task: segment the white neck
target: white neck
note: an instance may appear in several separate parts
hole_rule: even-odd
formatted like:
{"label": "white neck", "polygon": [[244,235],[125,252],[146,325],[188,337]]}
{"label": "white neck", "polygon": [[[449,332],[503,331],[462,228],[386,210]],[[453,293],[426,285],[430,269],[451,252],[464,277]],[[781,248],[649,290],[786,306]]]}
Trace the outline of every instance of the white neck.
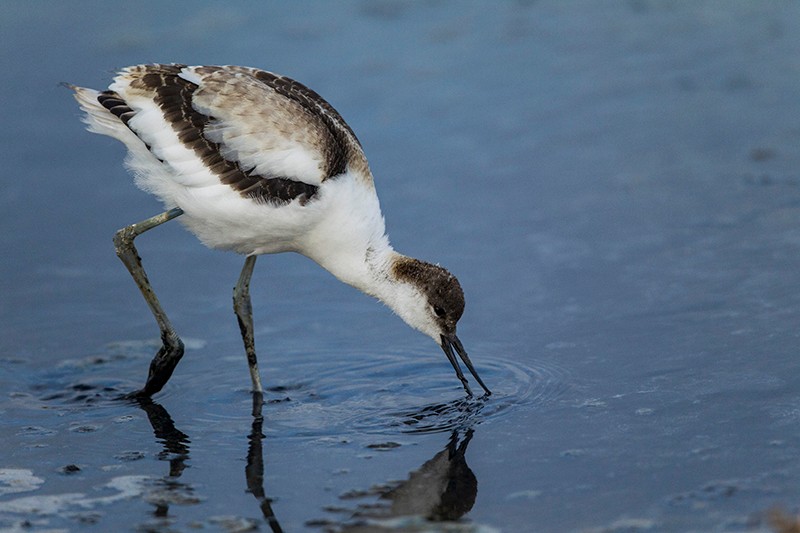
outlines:
{"label": "white neck", "polygon": [[391,307],[392,296],[396,289],[397,283],[391,272],[391,266],[401,255],[394,251],[385,235],[381,235],[379,238],[370,240],[357,247],[351,246],[347,253],[341,253],[342,247],[339,248],[340,253],[321,256],[316,254],[309,256],[341,281],[358,289],[366,294],[374,297]]}
{"label": "white neck", "polygon": [[417,285],[398,279],[393,266],[409,258],[394,251],[384,234],[350,253],[317,254],[308,255],[340,280],[381,301],[410,326],[439,342],[440,329],[431,321],[425,311],[428,307],[427,301]]}
{"label": "white neck", "polygon": [[434,338],[438,335],[426,319],[427,304],[418,287],[405,281],[398,280],[393,269],[396,263],[407,258],[393,250],[385,233],[385,227],[377,196],[373,188],[343,177],[338,178],[325,189],[324,196],[319,199],[324,217],[305,237],[298,251],[315,261],[340,280],[381,301],[396,313],[410,326]]}
{"label": "white neck", "polygon": [[[393,267],[398,262],[409,258],[394,251],[385,238],[381,247],[370,247],[362,263],[365,267],[359,270],[349,269],[345,275],[339,275],[335,270],[329,270],[342,281],[351,285],[368,295],[373,296],[387,306],[410,326],[438,341],[439,334],[438,329],[433,329],[425,314],[420,313],[420,309],[425,309],[428,305],[424,296],[416,285],[398,279],[394,273]],[[358,276],[353,276],[353,272],[358,272]]]}
{"label": "white neck", "polygon": [[319,200],[324,217],[304,238],[299,251],[316,262],[340,280],[382,301],[391,307],[391,296],[395,282],[391,277],[391,266],[398,254],[393,250],[385,233],[385,226],[378,199],[373,186],[366,186],[353,176],[342,176],[327,184],[323,196]]}

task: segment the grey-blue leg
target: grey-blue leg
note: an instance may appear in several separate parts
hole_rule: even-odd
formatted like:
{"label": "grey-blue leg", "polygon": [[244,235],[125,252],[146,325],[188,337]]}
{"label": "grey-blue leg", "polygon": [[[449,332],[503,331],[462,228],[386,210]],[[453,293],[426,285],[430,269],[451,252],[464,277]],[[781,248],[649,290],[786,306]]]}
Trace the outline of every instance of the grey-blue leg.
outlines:
{"label": "grey-blue leg", "polygon": [[253,392],[261,393],[263,390],[260,377],[254,343],[252,308],[249,291],[249,285],[257,256],[247,256],[239,278],[233,292],[233,307],[238,320],[247,357],[253,390]]}
{"label": "grey-blue leg", "polygon": [[184,211],[179,208],[174,208],[165,212],[121,229],[114,235],[114,242],[117,254],[127,268],[140,290],[159,326],[163,345],[151,361],[147,381],[143,389],[133,394],[137,396],[150,396],[160,391],[167,382],[184,353],[184,345],[178,336],[161,306],[150,284],[134,244],[134,239],[141,234],[181,215]]}

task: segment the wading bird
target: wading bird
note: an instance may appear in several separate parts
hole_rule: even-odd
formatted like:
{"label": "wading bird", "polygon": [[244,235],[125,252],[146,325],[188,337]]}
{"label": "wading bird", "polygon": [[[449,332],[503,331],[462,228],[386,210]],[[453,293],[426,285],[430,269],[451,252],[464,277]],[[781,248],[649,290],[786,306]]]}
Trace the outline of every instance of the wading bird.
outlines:
{"label": "wading bird", "polygon": [[443,267],[399,254],[389,244],[372,175],[358,139],[336,110],[315,92],[291,79],[261,70],[235,66],[187,66],[174,63],[131,66],[120,71],[105,92],[69,85],[85,113],[84,120],[90,131],[116,138],[128,148],[126,166],[133,172],[137,186],[159,198],[167,211],[119,230],[114,237],[116,251],[140,289],[159,326],[163,345],[151,362],[146,384],[137,394],[150,397],[166,384],[183,354],[183,345],[151,287],[133,241],[138,235],[177,217],[200,241],[211,248],[234,251],[247,257],[232,296],[247,355],[253,390],[262,391],[254,343],[249,283],[258,255],[293,251],[309,257],[340,280],[383,302],[413,328],[431,337],[441,346],[468,395],[472,394],[453,351],[457,353],[487,395],[491,393],[478,375],[455,331],[464,309],[464,296],[458,280]]}

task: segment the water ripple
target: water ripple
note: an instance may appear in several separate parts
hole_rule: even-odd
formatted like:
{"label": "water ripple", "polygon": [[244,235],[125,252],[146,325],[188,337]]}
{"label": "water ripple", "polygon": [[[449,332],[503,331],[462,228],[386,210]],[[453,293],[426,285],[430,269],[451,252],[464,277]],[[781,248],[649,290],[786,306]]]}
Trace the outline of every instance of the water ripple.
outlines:
{"label": "water ripple", "polygon": [[481,357],[479,371],[494,393],[488,397],[465,397],[460,384],[445,361],[438,361],[428,356],[412,356],[408,354],[355,354],[349,353],[345,363],[301,362],[303,374],[314,378],[301,384],[283,384],[267,393],[273,404],[267,417],[272,430],[293,432],[297,435],[321,434],[330,435],[355,429],[367,433],[417,433],[442,432],[466,428],[507,413],[516,407],[544,405],[558,396],[566,388],[563,370],[537,360],[525,365],[498,357]]}
{"label": "water ripple", "polygon": [[[272,362],[276,367],[265,369],[264,374],[270,386],[265,393],[265,432],[274,436],[291,437],[311,436],[326,437],[345,435],[355,430],[363,433],[382,434],[447,432],[467,428],[504,415],[519,407],[534,408],[547,404],[562,393],[567,385],[565,372],[551,363],[529,358],[525,364],[485,353],[476,362],[479,372],[493,392],[491,396],[466,397],[462,387],[444,357],[404,352],[388,353],[331,352],[314,354],[304,353],[290,354]],[[133,383],[111,380],[104,376],[78,376],[86,371],[85,364],[66,364],[41,379],[21,401],[32,402],[42,407],[65,409],[114,405],[122,393],[133,389]],[[212,423],[215,428],[236,431],[249,415],[250,392],[241,386],[231,386],[240,377],[230,373],[227,380],[219,380],[217,374],[198,373],[191,387],[180,383],[170,388],[173,396],[206,393],[202,408],[194,414],[195,423]],[[87,363],[93,370],[104,366],[102,374],[126,375],[134,363],[141,364],[141,358],[116,354],[99,362],[93,359]],[[212,377],[216,380],[207,384],[201,381]],[[159,401],[171,395],[160,394]]]}

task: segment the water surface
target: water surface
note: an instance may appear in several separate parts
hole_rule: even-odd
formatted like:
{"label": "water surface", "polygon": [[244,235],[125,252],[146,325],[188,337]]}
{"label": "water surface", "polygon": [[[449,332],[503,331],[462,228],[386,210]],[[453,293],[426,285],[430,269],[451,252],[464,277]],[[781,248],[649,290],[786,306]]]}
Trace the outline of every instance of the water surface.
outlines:
{"label": "water surface", "polygon": [[[1,3],[3,97],[0,295],[0,529],[33,531],[74,530],[455,531],[769,531],[771,510],[797,514],[800,306],[800,112],[800,7],[790,2],[446,2],[236,3]],[[338,282],[309,261],[292,255],[259,259],[251,287],[265,396],[253,398],[230,298],[243,259],[205,249],[176,224],[157,229],[136,241],[155,288],[188,348],[169,386],[149,404],[116,399],[142,385],[157,335],[155,324],[110,244],[115,229],[158,213],[158,203],[135,188],[121,165],[122,147],[83,131],[76,107],[60,81],[102,88],[119,66],[153,61],[252,65],[293,76],[326,96],[355,129],[371,161],[393,245],[399,250],[449,267],[465,287],[468,306],[458,331],[493,397],[467,399],[441,351],[376,303]]]}

